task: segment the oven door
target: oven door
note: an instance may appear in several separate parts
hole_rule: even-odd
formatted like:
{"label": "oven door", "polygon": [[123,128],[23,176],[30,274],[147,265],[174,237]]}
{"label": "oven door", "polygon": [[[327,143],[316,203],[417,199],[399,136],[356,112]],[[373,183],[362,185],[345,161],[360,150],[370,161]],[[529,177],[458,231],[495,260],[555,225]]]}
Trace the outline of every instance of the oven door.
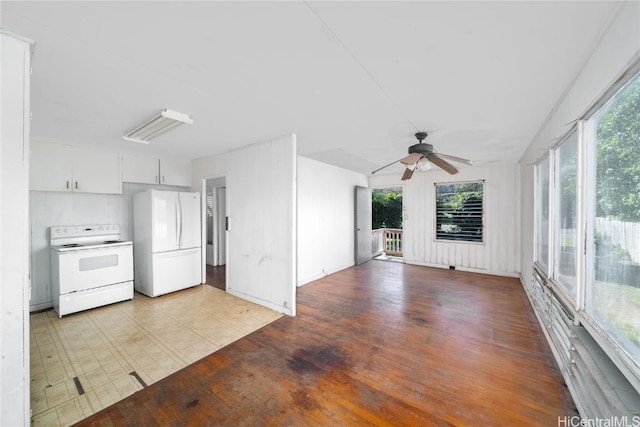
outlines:
{"label": "oven door", "polygon": [[109,246],[86,249],[81,249],[62,252],[59,255],[59,273],[60,295],[133,280],[133,268],[132,245],[122,245],[120,246]]}

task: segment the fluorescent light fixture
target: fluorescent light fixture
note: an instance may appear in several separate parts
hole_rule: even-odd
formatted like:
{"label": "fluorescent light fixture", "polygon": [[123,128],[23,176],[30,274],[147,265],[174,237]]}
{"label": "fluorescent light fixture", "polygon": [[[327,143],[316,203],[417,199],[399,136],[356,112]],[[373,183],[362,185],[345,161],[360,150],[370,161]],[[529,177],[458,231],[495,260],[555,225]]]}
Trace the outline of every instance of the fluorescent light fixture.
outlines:
{"label": "fluorescent light fixture", "polygon": [[183,123],[193,124],[193,120],[188,115],[165,109],[157,116],[153,118],[124,135],[123,136],[123,140],[140,143],[149,144],[150,140],[158,136]]}

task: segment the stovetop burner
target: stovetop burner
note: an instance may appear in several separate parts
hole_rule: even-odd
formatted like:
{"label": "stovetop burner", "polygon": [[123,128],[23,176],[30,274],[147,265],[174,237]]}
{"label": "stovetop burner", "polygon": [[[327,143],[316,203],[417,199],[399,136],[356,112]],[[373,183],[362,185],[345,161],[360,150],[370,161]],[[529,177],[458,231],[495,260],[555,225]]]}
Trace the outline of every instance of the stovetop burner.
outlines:
{"label": "stovetop burner", "polygon": [[92,250],[103,247],[105,248],[110,247],[115,250],[117,246],[133,244],[132,242],[124,241],[120,232],[120,226],[116,224],[111,224],[99,225],[57,226],[50,227],[50,247],[59,251],[73,251]]}

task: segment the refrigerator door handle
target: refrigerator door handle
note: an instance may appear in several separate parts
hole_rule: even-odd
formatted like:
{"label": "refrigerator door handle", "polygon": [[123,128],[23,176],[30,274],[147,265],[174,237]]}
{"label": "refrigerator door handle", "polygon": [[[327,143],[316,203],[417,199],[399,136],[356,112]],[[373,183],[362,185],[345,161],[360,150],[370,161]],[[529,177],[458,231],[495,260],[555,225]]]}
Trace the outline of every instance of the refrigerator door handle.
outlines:
{"label": "refrigerator door handle", "polygon": [[176,224],[175,222],[176,228],[176,244],[179,249],[180,245],[180,213],[178,204],[177,200],[175,204],[176,220]]}
{"label": "refrigerator door handle", "polygon": [[181,200],[179,195],[178,197],[178,201],[179,219],[180,224],[179,233],[179,247],[182,248],[183,240],[183,213]]}

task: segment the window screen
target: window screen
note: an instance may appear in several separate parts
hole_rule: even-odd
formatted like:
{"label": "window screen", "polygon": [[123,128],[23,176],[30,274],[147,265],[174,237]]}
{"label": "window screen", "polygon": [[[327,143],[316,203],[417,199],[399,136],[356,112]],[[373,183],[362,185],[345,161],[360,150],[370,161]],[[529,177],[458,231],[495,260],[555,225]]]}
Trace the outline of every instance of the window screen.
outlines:
{"label": "window screen", "polygon": [[587,263],[589,268],[586,286],[586,310],[611,337],[637,362],[640,358],[640,125],[640,75],[636,75],[611,98],[588,122],[593,159],[587,169],[593,171],[589,187],[592,203],[587,219],[591,229],[589,252]]}
{"label": "window screen", "polygon": [[443,240],[477,242],[483,242],[483,181],[455,183],[435,183],[436,195],[436,240]]}
{"label": "window screen", "polygon": [[576,283],[577,245],[577,195],[576,191],[577,183],[578,137],[577,132],[573,132],[555,151],[555,202],[556,209],[554,229],[554,277],[575,301],[577,287]]}

